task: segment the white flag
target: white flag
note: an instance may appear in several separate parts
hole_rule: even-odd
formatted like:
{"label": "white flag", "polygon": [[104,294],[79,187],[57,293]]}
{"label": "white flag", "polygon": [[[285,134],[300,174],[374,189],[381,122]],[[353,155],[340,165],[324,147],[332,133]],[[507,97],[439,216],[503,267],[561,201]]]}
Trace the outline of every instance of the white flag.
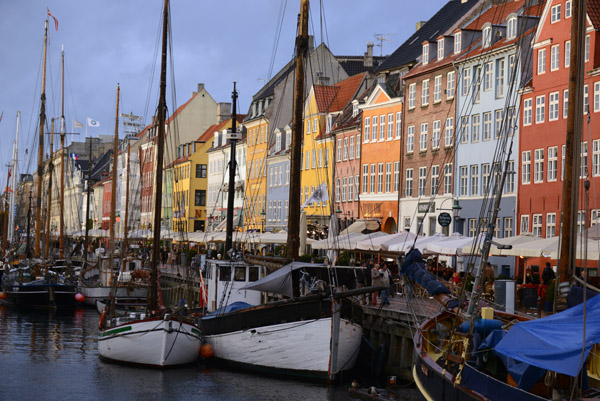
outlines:
{"label": "white flag", "polygon": [[74,119],[73,122],[73,127],[76,128],[83,128],[83,124],[77,120]]}
{"label": "white flag", "polygon": [[100,125],[100,123],[96,120],[92,119],[88,117],[87,120],[87,125],[90,127],[99,127]]}
{"label": "white flag", "polygon": [[319,202],[328,201],[329,199],[328,195],[327,186],[325,182],[318,186],[308,199],[306,200],[302,206],[302,208],[304,208],[308,205]]}

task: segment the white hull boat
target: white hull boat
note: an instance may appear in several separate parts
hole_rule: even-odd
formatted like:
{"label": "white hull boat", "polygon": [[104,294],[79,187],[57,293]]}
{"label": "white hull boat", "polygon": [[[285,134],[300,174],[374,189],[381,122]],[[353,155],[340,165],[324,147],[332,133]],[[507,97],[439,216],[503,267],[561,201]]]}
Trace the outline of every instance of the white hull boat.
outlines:
{"label": "white hull boat", "polygon": [[184,320],[178,320],[176,316],[167,315],[163,319],[157,318],[121,323],[99,332],[98,341],[98,346],[100,357],[109,361],[155,367],[164,367],[182,365],[193,363],[198,357],[201,344],[201,334],[195,325]]}
{"label": "white hull boat", "polygon": [[[108,299],[111,291],[111,287],[80,287],[80,291],[85,298],[84,303],[92,306],[96,306],[96,301]],[[116,292],[114,296],[119,299],[136,299],[145,298],[147,295],[148,287],[128,287],[124,286],[122,287],[117,287]]]}

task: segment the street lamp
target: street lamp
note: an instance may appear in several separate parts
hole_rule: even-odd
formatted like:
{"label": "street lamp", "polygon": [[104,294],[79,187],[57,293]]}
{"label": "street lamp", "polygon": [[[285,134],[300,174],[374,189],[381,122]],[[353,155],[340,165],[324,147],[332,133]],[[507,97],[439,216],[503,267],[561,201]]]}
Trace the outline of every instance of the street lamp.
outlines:
{"label": "street lamp", "polygon": [[[453,199],[453,204],[451,209],[438,208],[438,210],[447,211],[452,211],[453,221],[453,232],[456,232],[457,228],[457,221],[460,217],[462,207],[460,205],[458,199]],[[442,206],[445,201],[446,201],[451,198],[448,198],[442,202]]]}
{"label": "street lamp", "polygon": [[264,233],[265,227],[265,216],[266,214],[264,209],[264,207],[260,213],[261,217],[262,215],[261,222],[261,232]]}

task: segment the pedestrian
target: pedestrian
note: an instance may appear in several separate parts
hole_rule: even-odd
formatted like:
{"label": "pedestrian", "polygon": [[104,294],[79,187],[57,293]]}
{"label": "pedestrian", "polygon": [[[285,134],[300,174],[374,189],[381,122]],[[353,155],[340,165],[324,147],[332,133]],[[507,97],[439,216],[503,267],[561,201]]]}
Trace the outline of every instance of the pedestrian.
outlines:
{"label": "pedestrian", "polygon": [[[379,286],[383,285],[382,280],[380,268],[379,264],[375,264],[374,268],[372,269],[371,270],[371,278],[372,286]],[[371,301],[371,305],[377,305],[377,297],[378,291],[374,291],[372,294]]]}
{"label": "pedestrian", "polygon": [[552,280],[556,278],[555,273],[551,266],[550,262],[546,262],[546,265],[543,271],[542,276],[543,283],[548,286]]}
{"label": "pedestrian", "polygon": [[389,269],[388,269],[386,264],[383,264],[381,271],[381,279],[382,283],[386,288],[382,290],[381,289],[381,294],[382,304],[384,305],[388,305],[390,304],[389,299],[391,276]]}

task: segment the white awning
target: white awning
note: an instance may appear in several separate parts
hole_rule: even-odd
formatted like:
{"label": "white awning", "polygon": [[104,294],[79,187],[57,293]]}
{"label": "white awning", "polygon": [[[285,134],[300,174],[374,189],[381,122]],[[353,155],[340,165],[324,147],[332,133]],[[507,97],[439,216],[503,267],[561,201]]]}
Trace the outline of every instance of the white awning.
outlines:
{"label": "white awning", "polygon": [[347,228],[340,232],[340,236],[341,235],[352,233],[363,233],[361,232],[367,229],[373,231],[378,230],[380,226],[379,222],[375,220],[369,220],[359,219],[353,223]]}

